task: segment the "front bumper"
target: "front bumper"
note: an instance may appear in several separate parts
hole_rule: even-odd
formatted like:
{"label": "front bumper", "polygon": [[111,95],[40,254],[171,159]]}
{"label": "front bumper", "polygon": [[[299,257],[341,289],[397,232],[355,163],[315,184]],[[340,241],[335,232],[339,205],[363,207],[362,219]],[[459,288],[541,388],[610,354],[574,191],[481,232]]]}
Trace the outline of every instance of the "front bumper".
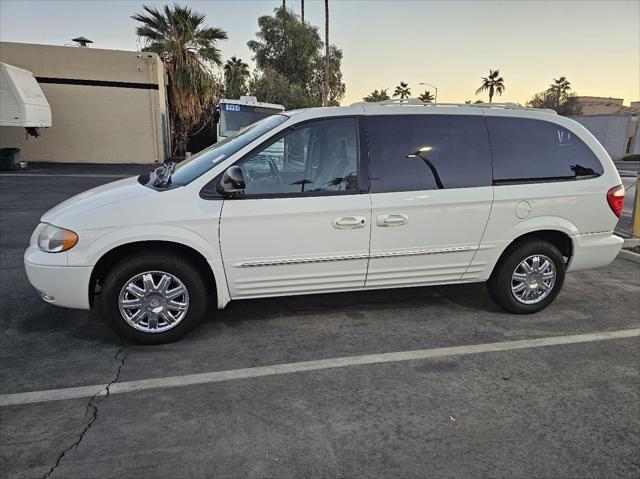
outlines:
{"label": "front bumper", "polygon": [[567,271],[577,271],[591,269],[609,265],[615,259],[622,247],[624,240],[610,232],[604,233],[594,233],[572,236],[573,246],[573,254],[568,267]]}
{"label": "front bumper", "polygon": [[67,266],[66,253],[44,253],[34,246],[30,246],[25,252],[24,259],[25,269],[30,283],[39,293],[44,300],[57,306],[78,309],[90,309],[88,293],[92,267]]}

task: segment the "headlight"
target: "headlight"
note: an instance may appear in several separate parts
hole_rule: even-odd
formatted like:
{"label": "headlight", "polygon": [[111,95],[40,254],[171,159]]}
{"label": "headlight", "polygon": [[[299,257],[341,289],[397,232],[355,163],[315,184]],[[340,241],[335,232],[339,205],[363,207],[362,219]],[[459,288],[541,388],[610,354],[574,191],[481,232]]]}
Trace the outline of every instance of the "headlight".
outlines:
{"label": "headlight", "polygon": [[38,237],[38,246],[42,251],[50,253],[56,253],[66,251],[75,246],[78,241],[78,235],[72,231],[47,224],[40,233]]}

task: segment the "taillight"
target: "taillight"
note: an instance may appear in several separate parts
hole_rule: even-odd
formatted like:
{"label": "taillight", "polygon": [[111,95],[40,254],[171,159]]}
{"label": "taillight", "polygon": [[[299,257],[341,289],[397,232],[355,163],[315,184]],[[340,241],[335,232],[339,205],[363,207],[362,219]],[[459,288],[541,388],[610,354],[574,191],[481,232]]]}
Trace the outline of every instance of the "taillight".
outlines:
{"label": "taillight", "polygon": [[621,184],[610,189],[607,193],[607,201],[614,214],[618,217],[621,215],[624,203],[625,191],[624,186]]}

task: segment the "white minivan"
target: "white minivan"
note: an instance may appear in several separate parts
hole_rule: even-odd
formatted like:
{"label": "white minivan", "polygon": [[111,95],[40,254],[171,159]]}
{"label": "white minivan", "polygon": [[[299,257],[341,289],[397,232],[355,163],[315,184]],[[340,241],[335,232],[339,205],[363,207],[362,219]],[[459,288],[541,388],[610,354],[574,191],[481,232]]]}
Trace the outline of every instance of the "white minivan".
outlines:
{"label": "white minivan", "polygon": [[278,296],[487,281],[489,293],[503,308],[512,313],[534,313],[548,306],[561,290],[566,272],[606,266],[617,256],[623,241],[613,234],[624,200],[624,188],[612,161],[598,141],[580,124],[549,111],[527,109],[511,105],[439,105],[395,101],[285,112],[267,117],[177,165],[165,165],[147,174],[98,187],[71,198],[44,214],[23,257],[29,280],[45,301],[58,306],[83,309],[97,308],[119,335],[140,343],[162,343],[178,339],[200,322],[211,299],[222,309],[230,300]]}

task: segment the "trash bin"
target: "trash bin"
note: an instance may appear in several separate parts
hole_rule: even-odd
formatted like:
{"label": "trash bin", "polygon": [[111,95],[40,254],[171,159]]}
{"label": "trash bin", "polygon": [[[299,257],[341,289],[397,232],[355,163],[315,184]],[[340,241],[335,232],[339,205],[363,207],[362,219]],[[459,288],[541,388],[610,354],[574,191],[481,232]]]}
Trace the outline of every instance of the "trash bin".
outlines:
{"label": "trash bin", "polygon": [[0,148],[0,170],[13,170],[20,169],[24,166],[21,161],[20,156],[20,148]]}

